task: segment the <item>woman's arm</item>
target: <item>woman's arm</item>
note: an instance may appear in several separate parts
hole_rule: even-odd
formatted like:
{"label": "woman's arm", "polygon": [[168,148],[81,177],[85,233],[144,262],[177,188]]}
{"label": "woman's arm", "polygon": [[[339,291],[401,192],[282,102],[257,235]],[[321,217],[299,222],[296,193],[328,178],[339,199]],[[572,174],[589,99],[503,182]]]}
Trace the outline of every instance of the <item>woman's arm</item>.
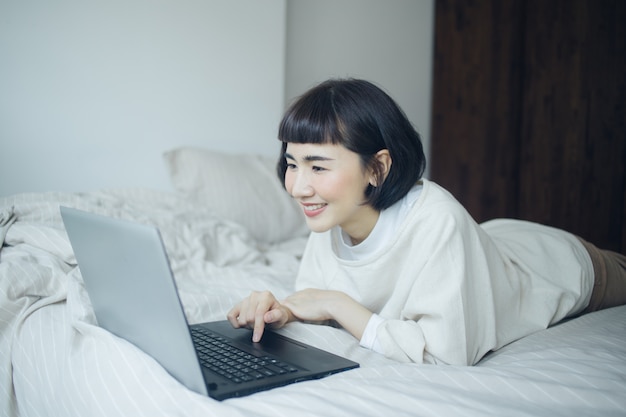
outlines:
{"label": "woman's arm", "polygon": [[285,299],[283,303],[297,319],[308,321],[318,321],[333,320],[359,340],[361,340],[363,333],[372,314],[373,313],[343,292],[337,291],[313,289],[306,289],[297,292]]}
{"label": "woman's arm", "polygon": [[295,293],[280,303],[270,291],[255,292],[232,308],[227,315],[228,320],[234,328],[246,327],[253,329],[253,342],[260,341],[266,325],[275,328],[279,328],[292,321],[297,320],[320,322],[328,320],[334,320],[360,341],[372,313],[343,292],[336,291],[312,289],[306,289]]}

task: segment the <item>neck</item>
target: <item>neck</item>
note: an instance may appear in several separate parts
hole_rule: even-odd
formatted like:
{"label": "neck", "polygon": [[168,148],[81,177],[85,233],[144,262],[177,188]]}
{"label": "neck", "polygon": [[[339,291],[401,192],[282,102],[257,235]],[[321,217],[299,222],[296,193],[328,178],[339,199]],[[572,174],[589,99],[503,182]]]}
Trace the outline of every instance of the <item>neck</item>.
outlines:
{"label": "neck", "polygon": [[380,212],[368,205],[363,207],[363,211],[358,219],[354,220],[348,224],[341,225],[341,227],[348,235],[353,245],[357,245],[365,240],[370,234],[374,228],[379,218]]}

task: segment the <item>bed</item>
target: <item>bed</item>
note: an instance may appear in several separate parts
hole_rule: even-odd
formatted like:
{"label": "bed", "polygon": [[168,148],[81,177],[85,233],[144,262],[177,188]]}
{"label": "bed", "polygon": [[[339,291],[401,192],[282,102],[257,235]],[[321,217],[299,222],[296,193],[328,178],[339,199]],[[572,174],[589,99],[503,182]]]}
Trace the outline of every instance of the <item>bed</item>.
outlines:
{"label": "bed", "polygon": [[286,335],[356,361],[361,367],[319,380],[303,382],[241,398],[219,402],[188,390],[174,379],[157,362],[131,344],[98,328],[58,211],[61,205],[156,225],[161,230],[189,323],[222,319],[232,305],[253,290],[268,289],[283,297],[290,293],[308,233],[300,214],[276,180],[271,159],[260,155],[228,154],[193,148],[182,148],[166,153],[165,160],[172,180],[173,192],[139,188],[99,190],[69,193],[57,192],[12,195],[0,199],[0,411],[3,416],[270,416],[485,416],[626,416],[626,307],[618,307],[578,317],[524,338],[488,355],[474,367],[419,365],[393,362],[363,348],[342,329],[294,322],[280,331]]}

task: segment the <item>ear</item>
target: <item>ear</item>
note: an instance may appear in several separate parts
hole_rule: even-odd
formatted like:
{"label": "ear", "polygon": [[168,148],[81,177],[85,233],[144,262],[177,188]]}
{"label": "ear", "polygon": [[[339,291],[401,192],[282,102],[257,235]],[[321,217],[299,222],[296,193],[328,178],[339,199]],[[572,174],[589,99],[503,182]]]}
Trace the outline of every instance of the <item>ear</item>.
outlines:
{"label": "ear", "polygon": [[383,183],[387,176],[390,170],[392,164],[392,160],[388,149],[382,149],[376,153],[375,158],[375,167],[371,169],[369,183],[375,187],[379,186]]}

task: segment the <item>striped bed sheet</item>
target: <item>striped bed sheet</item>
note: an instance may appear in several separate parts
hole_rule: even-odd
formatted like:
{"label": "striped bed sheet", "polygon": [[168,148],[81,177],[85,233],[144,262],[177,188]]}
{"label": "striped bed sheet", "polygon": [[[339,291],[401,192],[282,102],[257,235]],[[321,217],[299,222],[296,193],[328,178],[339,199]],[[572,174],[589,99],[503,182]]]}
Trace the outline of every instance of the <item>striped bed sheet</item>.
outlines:
{"label": "striped bed sheet", "polygon": [[294,322],[282,330],[283,334],[360,362],[361,368],[314,381],[304,382],[248,396],[219,402],[188,390],[167,373],[157,362],[129,343],[97,327],[58,212],[59,204],[154,224],[161,230],[189,322],[222,319],[231,305],[253,289],[270,289],[280,297],[290,293],[305,239],[301,238],[274,245],[258,245],[241,226],[225,221],[175,194],[145,190],[111,190],[85,193],[53,193],[21,195],[0,199],[0,209],[12,209],[18,219],[8,229],[0,256],[0,415],[7,416],[175,416],[392,416],[493,415],[522,416],[626,416],[626,306],[585,315],[521,339],[485,357],[476,367],[430,366],[396,363],[360,347],[357,341],[340,329]]}

